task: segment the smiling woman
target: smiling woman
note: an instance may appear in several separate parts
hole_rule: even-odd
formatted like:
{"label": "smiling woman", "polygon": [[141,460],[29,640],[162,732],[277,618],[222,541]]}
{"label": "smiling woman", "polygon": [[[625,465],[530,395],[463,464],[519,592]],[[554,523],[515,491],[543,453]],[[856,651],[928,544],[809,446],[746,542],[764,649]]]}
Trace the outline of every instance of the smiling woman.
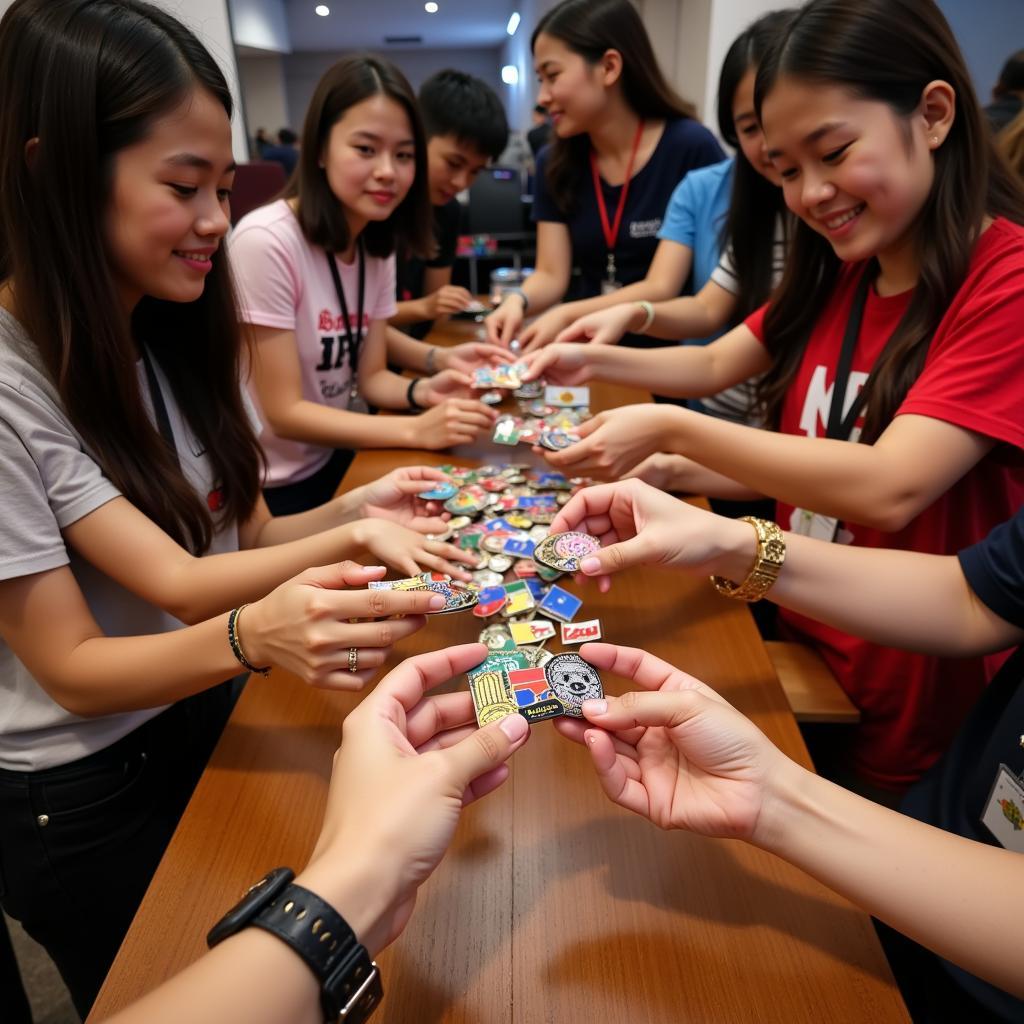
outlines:
{"label": "smiling woman", "polygon": [[[283,198],[242,218],[231,239],[231,251],[241,270],[241,318],[254,329],[253,391],[265,425],[260,439],[268,462],[265,496],[275,515],[308,510],[333,495],[356,449],[371,447],[445,447],[473,439],[493,423],[494,413],[471,396],[468,377],[453,369],[411,382],[387,369],[387,321],[395,312],[395,250],[430,256],[433,243],[425,139],[410,84],[393,64],[368,54],[338,61],[319,82],[305,120],[299,166]],[[368,416],[367,403],[384,409],[421,411],[417,417]]]}
{"label": "smiling woman", "polygon": [[[140,0],[15,0],[0,22],[0,416],[0,835],[3,908],[49,951],[85,1017],[232,705],[235,674],[282,665],[316,686],[356,689],[368,683],[394,641],[422,627],[430,598],[381,602],[365,585],[383,573],[338,560],[364,550],[408,574],[426,568],[459,573],[423,534],[442,522],[413,497],[437,471],[411,468],[354,491],[310,515],[272,520],[260,495],[260,452],[240,380],[244,349],[223,241],[233,172],[229,93],[223,76],[205,47],[172,16]],[[387,630],[368,620],[402,614]]]}

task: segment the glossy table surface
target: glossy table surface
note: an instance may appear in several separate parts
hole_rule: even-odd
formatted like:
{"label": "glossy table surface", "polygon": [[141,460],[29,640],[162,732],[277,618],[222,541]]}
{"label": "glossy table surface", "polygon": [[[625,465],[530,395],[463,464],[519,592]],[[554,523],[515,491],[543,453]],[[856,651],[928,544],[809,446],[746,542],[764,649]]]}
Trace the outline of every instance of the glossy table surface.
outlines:
{"label": "glossy table surface", "polygon": [[[448,856],[421,892],[415,916],[403,936],[379,957],[387,996],[375,1019],[388,1022],[494,1024],[565,1022],[781,1022],[895,1022],[908,1020],[868,917],[796,869],[740,843],[665,832],[611,805],[599,790],[586,753],[541,723],[513,763],[511,778],[498,792],[467,810]],[[300,867],[314,844],[341,722],[360,697],[314,690],[276,669],[269,679],[251,679],[159,868],[89,1020],[101,1020],[201,955],[205,932],[254,880],[279,863]],[[578,583],[567,585],[586,600],[578,618],[600,618],[607,641],[642,647],[705,680],[754,720],[787,754],[806,764],[807,754],[747,608],[717,596],[704,580],[637,569],[619,576],[606,596]],[[377,451],[359,454],[344,482],[352,487],[402,464],[517,460],[529,450],[482,445],[472,452],[436,453]],[[394,658],[475,639],[483,622],[469,614],[434,617],[422,631],[401,644]],[[591,388],[594,410],[644,400],[645,396],[608,385]],[[472,324],[452,324],[431,336],[444,342],[473,336]],[[605,677],[609,692],[624,692],[624,681]]]}

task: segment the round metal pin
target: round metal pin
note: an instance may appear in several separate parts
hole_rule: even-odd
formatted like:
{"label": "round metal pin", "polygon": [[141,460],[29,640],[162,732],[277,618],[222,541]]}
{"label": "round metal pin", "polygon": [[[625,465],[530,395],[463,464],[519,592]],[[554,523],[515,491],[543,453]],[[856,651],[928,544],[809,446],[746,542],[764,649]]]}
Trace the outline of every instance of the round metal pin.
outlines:
{"label": "round metal pin", "polygon": [[581,704],[584,700],[604,697],[603,686],[597,670],[576,653],[555,654],[543,667],[546,679],[554,695],[562,702],[566,714],[575,717],[582,718]]}

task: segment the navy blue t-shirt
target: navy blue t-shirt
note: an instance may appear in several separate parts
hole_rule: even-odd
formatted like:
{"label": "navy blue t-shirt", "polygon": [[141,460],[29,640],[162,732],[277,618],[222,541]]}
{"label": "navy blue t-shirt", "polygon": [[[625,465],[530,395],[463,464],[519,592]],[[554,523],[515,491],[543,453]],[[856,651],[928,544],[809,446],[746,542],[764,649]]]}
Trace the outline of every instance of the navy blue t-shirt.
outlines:
{"label": "navy blue t-shirt", "polygon": [[[725,157],[714,136],[698,121],[688,118],[666,121],[661,138],[647,163],[632,177],[615,248],[616,280],[623,285],[637,282],[645,277],[658,243],[657,234],[673,190],[690,170],[719,162]],[[533,218],[534,222],[551,221],[567,224],[571,236],[574,265],[580,268],[582,279],[571,298],[584,298],[600,294],[602,281],[607,277],[607,247],[602,228],[589,160],[581,170],[577,202],[568,216],[557,207],[546,185],[545,170],[551,147],[544,147],[538,156],[534,193]],[[611,186],[601,180],[609,223],[613,225],[623,186]]]}
{"label": "navy blue t-shirt", "polygon": [[[432,259],[426,260],[415,257],[404,259],[400,256],[396,258],[396,299],[400,302],[418,299],[425,295],[424,279],[426,268],[438,268],[451,267],[455,263],[458,237],[462,213],[461,204],[454,198],[446,204],[433,208],[433,228],[437,251]],[[432,320],[400,326],[400,330],[414,337],[424,339],[434,324]]]}
{"label": "navy blue t-shirt", "polygon": [[[1001,763],[1019,775],[1024,771],[1024,751],[1020,744],[1024,728],[1024,648],[1018,648],[1001,668],[971,712],[948,751],[907,794],[900,809],[912,817],[973,840],[995,845],[995,840],[980,820]],[[1024,630],[1024,508],[1013,519],[997,527],[982,541],[959,553],[959,560],[967,582],[979,599],[999,617]],[[1024,1002],[917,946],[913,978],[905,979],[913,990],[942,994],[941,1019],[983,1021],[1024,1021]]]}

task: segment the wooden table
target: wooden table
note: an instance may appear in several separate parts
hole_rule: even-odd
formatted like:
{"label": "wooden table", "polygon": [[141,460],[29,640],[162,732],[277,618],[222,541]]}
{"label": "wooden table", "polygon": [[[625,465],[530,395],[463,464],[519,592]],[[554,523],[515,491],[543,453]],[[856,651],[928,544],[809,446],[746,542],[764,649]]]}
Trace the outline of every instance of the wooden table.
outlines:
{"label": "wooden table", "polygon": [[[738,1022],[906,1022],[906,1014],[867,916],[791,866],[740,843],[665,832],[611,805],[600,792],[585,753],[541,722],[513,763],[511,778],[498,792],[467,810],[448,856],[421,892],[416,913],[406,933],[380,957],[387,997],[377,1019],[393,1024],[505,1024]],[[341,722],[359,697],[315,691],[277,670],[270,679],[251,679],[141,906],[89,1020],[97,1022],[200,956],[207,929],[256,877],[280,863],[300,867],[314,844]],[[705,581],[652,571],[633,571],[616,578],[610,594],[569,584],[586,599],[581,617],[600,617],[607,640],[644,648],[708,681],[751,718],[791,757],[809,764],[804,745],[746,608],[715,595]],[[462,614],[435,618],[397,651],[396,658],[476,638],[482,620]],[[354,486],[413,459],[437,465],[452,457],[381,450],[358,455],[344,484]],[[595,409],[645,397],[611,387],[593,388]],[[445,339],[472,336],[472,324],[448,327]],[[623,693],[624,681],[605,677],[609,692]],[[491,461],[508,460],[512,449],[494,449]]]}

